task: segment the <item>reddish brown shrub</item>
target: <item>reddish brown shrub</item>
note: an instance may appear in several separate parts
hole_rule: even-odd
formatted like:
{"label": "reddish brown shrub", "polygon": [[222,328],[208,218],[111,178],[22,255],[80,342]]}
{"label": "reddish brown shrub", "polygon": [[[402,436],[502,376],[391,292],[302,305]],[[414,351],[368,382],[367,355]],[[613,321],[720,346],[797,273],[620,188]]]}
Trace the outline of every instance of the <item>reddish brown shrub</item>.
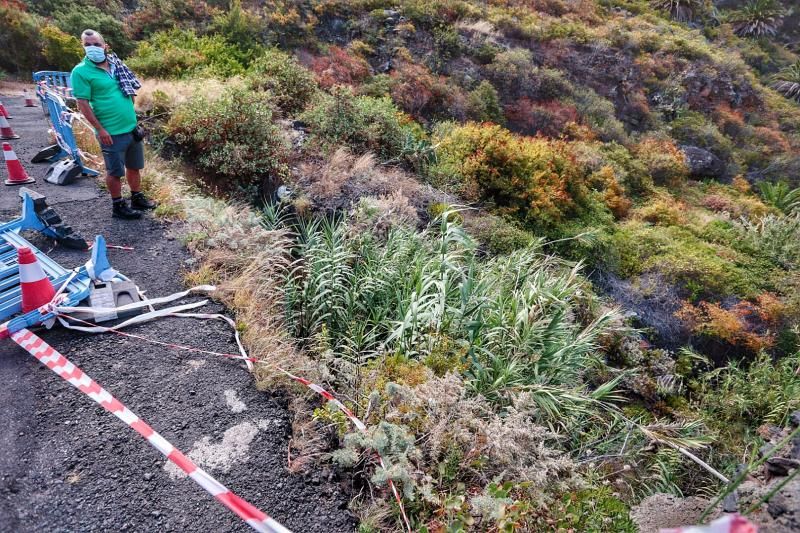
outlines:
{"label": "reddish brown shrub", "polygon": [[728,103],[721,103],[714,111],[712,115],[713,121],[721,132],[730,137],[739,137],[745,131],[745,121],[741,110],[732,109]]}
{"label": "reddish brown shrub", "polygon": [[754,140],[763,147],[761,151],[767,157],[783,153],[789,153],[792,149],[791,145],[783,133],[775,129],[767,127],[756,127],[754,130]]}
{"label": "reddish brown shrub", "polygon": [[605,166],[598,171],[592,174],[590,181],[593,186],[599,189],[603,192],[603,201],[617,219],[625,218],[629,211],[632,203],[624,194],[624,190],[616,178],[613,167],[609,166]]}
{"label": "reddish brown shrub", "polygon": [[717,194],[708,194],[702,200],[702,205],[708,209],[717,212],[727,212],[737,216],[741,211],[735,203],[728,197]]}
{"label": "reddish brown shrub", "polygon": [[553,137],[559,136],[565,129],[568,124],[578,122],[579,116],[575,106],[564,104],[556,100],[552,100],[544,102],[535,102],[525,96],[505,107],[505,115],[510,129],[527,134],[540,134]]}
{"label": "reddish brown shrub", "polygon": [[737,347],[744,348],[754,353],[771,348],[775,342],[775,332],[784,318],[785,307],[774,294],[764,293],[756,298],[755,302],[741,301],[727,309],[716,303],[702,302],[696,306],[687,302],[675,315],[688,323],[693,332],[721,340]]}
{"label": "reddish brown shrub", "polygon": [[392,72],[393,85],[390,94],[398,106],[421,122],[427,122],[436,117],[446,116],[463,120],[466,114],[467,97],[459,87],[447,83],[446,78],[432,74],[425,66],[408,62],[402,62],[399,67]]}
{"label": "reddish brown shrub", "polygon": [[362,58],[351,54],[346,50],[336,46],[332,46],[327,55],[309,58],[307,67],[313,72],[320,86],[324,88],[330,88],[336,85],[346,85],[352,87],[359,85],[369,77],[371,70],[369,64]]}

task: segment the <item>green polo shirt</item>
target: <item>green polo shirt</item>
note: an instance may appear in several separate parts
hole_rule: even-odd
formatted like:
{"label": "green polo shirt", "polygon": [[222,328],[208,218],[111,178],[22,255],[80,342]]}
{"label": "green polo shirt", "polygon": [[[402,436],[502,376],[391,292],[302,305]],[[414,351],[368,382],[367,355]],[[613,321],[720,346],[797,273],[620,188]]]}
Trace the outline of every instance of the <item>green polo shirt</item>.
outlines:
{"label": "green polo shirt", "polygon": [[136,127],[137,121],[132,98],[123,93],[117,80],[107,71],[84,58],[71,72],[71,81],[74,98],[88,100],[97,119],[110,135],[129,133]]}

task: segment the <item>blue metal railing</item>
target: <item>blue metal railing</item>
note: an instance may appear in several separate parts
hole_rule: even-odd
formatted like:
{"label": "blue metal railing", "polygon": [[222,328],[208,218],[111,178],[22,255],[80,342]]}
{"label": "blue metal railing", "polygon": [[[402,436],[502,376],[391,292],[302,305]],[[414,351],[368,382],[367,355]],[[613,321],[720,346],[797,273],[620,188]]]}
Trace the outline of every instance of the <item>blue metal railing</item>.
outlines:
{"label": "blue metal railing", "polygon": [[[69,280],[68,286],[63,290],[67,301],[62,305],[75,306],[90,295],[92,284],[92,277],[85,266],[78,268],[74,275],[27,241],[19,232],[26,230],[36,230],[53,237],[52,230],[43,223],[36,214],[33,201],[28,194],[23,194],[22,213],[20,217],[9,222],[0,224],[0,323],[21,312],[22,307],[19,274],[19,266],[17,262],[17,249],[24,246],[30,248],[36,256],[45,274],[56,289]],[[15,317],[7,323],[7,331],[11,333],[41,324],[55,317],[52,312],[43,312],[37,309]],[[92,253],[92,259],[95,271],[110,268],[106,253],[105,241],[98,235]]]}
{"label": "blue metal railing", "polygon": [[69,157],[80,170],[80,174],[87,176],[95,176],[99,174],[97,170],[85,166],[73,132],[73,121],[76,113],[66,105],[64,98],[71,96],[70,74],[66,72],[46,71],[41,71],[33,74],[33,78],[37,85],[37,93],[42,103],[43,108],[47,110],[56,140],[57,146],[51,147],[42,151],[43,155],[41,159],[53,162]]}
{"label": "blue metal railing", "polygon": [[33,80],[36,84],[37,88],[37,93],[44,107],[44,101],[45,89],[48,88],[53,91],[64,96],[71,96],[72,85],[69,72],[56,71],[38,71],[33,74]]}

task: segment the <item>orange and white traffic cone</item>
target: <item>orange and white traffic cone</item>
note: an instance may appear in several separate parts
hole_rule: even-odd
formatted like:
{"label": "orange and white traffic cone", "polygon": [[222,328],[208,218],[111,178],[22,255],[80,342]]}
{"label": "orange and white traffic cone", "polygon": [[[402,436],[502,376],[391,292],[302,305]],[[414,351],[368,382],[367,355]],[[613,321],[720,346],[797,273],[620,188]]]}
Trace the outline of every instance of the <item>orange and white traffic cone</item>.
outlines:
{"label": "orange and white traffic cone", "polygon": [[0,116],[0,140],[20,139],[20,137],[14,133],[7,120],[4,116]]}
{"label": "orange and white traffic cone", "polygon": [[26,313],[39,308],[49,303],[55,297],[55,290],[49,279],[45,274],[34,253],[27,247],[22,247],[18,248],[18,256],[19,276],[22,299],[22,312]]}
{"label": "orange and white traffic cone", "polygon": [[27,89],[25,90],[24,91],[25,103],[25,107],[36,107],[35,101],[34,100],[30,95],[29,91]]}
{"label": "orange and white traffic cone", "polygon": [[2,143],[4,157],[9,176],[9,178],[3,182],[7,185],[21,185],[35,182],[35,179],[29,177],[17,157],[10,144],[6,142],[7,143]]}
{"label": "orange and white traffic cone", "polygon": [[0,113],[4,118],[9,119],[14,118],[9,115],[9,114],[7,110],[4,106],[2,102],[0,100]]}

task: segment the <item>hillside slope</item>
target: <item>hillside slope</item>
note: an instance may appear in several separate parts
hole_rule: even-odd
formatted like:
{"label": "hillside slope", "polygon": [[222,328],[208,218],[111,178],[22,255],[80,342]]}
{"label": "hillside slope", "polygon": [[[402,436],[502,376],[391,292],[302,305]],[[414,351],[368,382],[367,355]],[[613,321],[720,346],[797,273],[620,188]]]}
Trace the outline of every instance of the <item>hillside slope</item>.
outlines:
{"label": "hillside slope", "polygon": [[[323,435],[297,453],[323,454],[352,475],[364,532],[402,527],[401,514],[388,491],[388,478],[402,488],[412,525],[432,531],[506,529],[636,530],[628,509],[653,493],[708,497],[782,427],[800,405],[798,330],[800,319],[800,74],[795,6],[781,1],[630,0],[360,1],[112,0],[2,3],[10,43],[22,28],[40,27],[31,54],[0,52],[2,68],[69,67],[82,55],[74,36],[86,25],[100,30],[146,82],[136,104],[152,128],[151,143],[162,155],[191,165],[197,188],[228,201],[286,244],[271,248],[293,266],[277,273],[244,233],[218,236],[220,203],[182,213],[203,228],[188,240],[205,260],[195,275],[233,286],[231,302],[249,328],[279,341],[282,355],[339,391],[368,425],[367,435],[352,432],[338,412],[321,406],[307,422]],[[246,289],[256,286],[267,302],[251,302]],[[710,470],[687,457],[687,449],[713,466]],[[376,450],[389,466],[382,469],[367,450]],[[219,256],[238,258],[223,269]],[[250,342],[267,354],[254,332]]]}

